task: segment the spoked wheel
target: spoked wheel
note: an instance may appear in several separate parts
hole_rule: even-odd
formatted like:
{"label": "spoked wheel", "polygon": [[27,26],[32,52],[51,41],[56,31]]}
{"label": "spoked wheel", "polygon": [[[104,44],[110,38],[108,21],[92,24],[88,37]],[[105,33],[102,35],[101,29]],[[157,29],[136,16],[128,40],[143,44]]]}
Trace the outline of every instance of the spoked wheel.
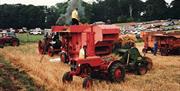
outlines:
{"label": "spoked wheel", "polygon": [[83,81],[83,88],[87,89],[92,87],[93,83],[93,81],[91,77],[86,77]]}
{"label": "spoked wheel", "polygon": [[139,67],[137,71],[138,76],[139,75],[143,75],[147,73],[147,67],[143,66],[141,67]]}
{"label": "spoked wheel", "polygon": [[111,65],[109,69],[109,77],[112,82],[122,82],[120,81],[124,80],[125,76],[125,69],[122,67],[120,63],[115,63]]}
{"label": "spoked wheel", "polygon": [[70,72],[66,72],[63,76],[62,80],[64,84],[65,83],[69,83],[73,81],[73,78],[70,74]]}
{"label": "spoked wheel", "polygon": [[52,47],[49,47],[48,52],[48,54],[51,58],[54,54],[54,52]]}

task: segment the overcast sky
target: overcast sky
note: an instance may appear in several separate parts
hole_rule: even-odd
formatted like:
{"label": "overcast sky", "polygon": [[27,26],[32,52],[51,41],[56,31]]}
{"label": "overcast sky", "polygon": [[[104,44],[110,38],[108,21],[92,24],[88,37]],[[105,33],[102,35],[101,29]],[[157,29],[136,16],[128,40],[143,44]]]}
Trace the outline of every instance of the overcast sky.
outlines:
{"label": "overcast sky", "polygon": [[[0,0],[0,4],[6,4],[4,3],[9,4],[15,4],[19,3],[23,4],[27,4],[40,5],[45,5],[49,6],[54,5],[57,3],[66,1],[68,0]],[[90,2],[95,1],[93,0],[85,0],[83,1]],[[173,0],[164,0],[169,3]],[[147,0],[143,0],[141,1],[145,1]]]}

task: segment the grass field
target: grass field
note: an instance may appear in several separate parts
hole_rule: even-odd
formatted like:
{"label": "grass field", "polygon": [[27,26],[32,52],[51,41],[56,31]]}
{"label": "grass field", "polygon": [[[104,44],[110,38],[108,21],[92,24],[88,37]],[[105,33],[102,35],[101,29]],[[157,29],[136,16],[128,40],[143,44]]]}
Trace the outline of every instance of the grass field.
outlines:
{"label": "grass field", "polygon": [[[13,64],[17,67],[23,70],[29,74],[38,85],[45,86],[45,89],[49,91],[85,91],[82,87],[82,83],[83,79],[78,77],[74,77],[73,82],[70,84],[63,84],[61,79],[64,73],[70,70],[70,69],[69,65],[58,62],[56,63],[52,63],[48,61],[51,59],[48,55],[44,56],[42,61],[41,62],[42,55],[39,55],[37,49],[37,43],[27,43],[18,47],[12,47],[10,46],[3,49],[0,49],[0,54],[2,55]],[[127,74],[125,80],[126,81],[119,84],[117,84],[109,83],[105,81],[100,81],[96,80],[94,81],[94,85],[91,91],[179,91],[180,87],[180,56],[159,56],[161,55],[154,56],[150,53],[145,56],[151,57],[153,60],[154,65],[152,70],[145,75],[140,76],[131,74]],[[143,47],[143,44],[138,42],[137,46],[140,51]]]}
{"label": "grass field", "polygon": [[44,87],[38,87],[34,82],[32,78],[27,74],[26,73],[25,71],[17,68],[11,65],[9,61],[5,60],[3,56],[1,54],[0,57],[0,63],[4,65],[4,67],[0,68],[0,91],[38,91],[36,90],[40,91],[44,91]]}
{"label": "grass field", "polygon": [[19,38],[21,43],[34,43],[39,41],[39,40],[43,38],[43,35],[31,35],[28,33],[25,33],[21,34],[17,34],[17,38]]}

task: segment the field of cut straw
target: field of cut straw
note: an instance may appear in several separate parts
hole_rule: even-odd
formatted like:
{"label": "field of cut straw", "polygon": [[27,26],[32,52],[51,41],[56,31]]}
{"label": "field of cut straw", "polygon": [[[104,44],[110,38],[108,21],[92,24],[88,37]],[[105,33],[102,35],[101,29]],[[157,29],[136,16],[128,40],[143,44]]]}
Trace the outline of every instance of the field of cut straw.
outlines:
{"label": "field of cut straw", "polygon": [[[14,65],[20,69],[22,69],[29,74],[38,85],[44,86],[47,91],[84,91],[84,89],[82,89],[82,83],[83,79],[78,77],[74,77],[73,82],[70,84],[63,84],[61,80],[62,77],[64,73],[70,70],[69,65],[61,63],[62,62],[55,62],[53,63],[48,60],[52,59],[48,56],[44,56],[42,61],[40,61],[43,55],[39,55],[37,49],[37,43],[32,43],[30,44],[25,44],[18,47],[12,47],[10,46],[3,49],[0,49],[0,54],[2,55]],[[108,83],[105,81],[100,81],[96,80],[95,79],[93,88],[89,91],[179,91],[180,89],[180,56],[159,56],[161,55],[154,56],[150,53],[145,56],[151,57],[153,61],[154,65],[152,70],[147,73],[146,75],[140,76],[131,74],[127,74],[125,80],[126,81],[119,84],[117,84]],[[143,45],[142,43],[138,43],[137,46],[140,50],[142,49]]]}

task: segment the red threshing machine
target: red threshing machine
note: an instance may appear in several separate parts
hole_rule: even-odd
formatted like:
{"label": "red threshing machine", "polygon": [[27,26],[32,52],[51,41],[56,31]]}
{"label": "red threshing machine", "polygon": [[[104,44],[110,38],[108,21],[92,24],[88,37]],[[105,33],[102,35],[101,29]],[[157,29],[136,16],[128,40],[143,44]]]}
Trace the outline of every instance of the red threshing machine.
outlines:
{"label": "red threshing machine", "polygon": [[[58,32],[61,37],[62,45],[62,51],[60,56],[62,61],[65,62],[71,63],[71,71],[65,73],[62,79],[64,83],[70,82],[73,80],[73,76],[79,76],[83,78],[85,78],[83,82],[83,88],[87,88],[91,86],[92,85],[92,81],[91,77],[100,77],[100,78],[109,80],[112,82],[120,82],[124,79],[125,75],[125,70],[122,66],[120,62],[112,58],[109,59],[111,60],[106,60],[101,57],[108,55],[113,52],[112,51],[113,46],[113,42],[118,39],[120,30],[120,28],[114,25],[73,25],[71,26],[53,26],[52,29],[53,32]],[[86,53],[87,58],[81,59],[78,57],[80,49],[83,47],[81,46],[87,46]]]}
{"label": "red threshing machine", "polygon": [[153,51],[153,49],[155,41],[159,42],[158,43],[158,48],[161,54],[162,55],[166,56],[170,54],[171,53],[180,54],[180,32],[178,31],[168,33],[160,31],[156,32],[141,32],[141,38],[142,38],[144,42],[144,45],[143,52],[147,53],[146,52],[150,50],[151,50],[152,53]]}
{"label": "red threshing machine", "polygon": [[142,31],[140,35],[142,36],[139,36],[143,39],[144,43],[144,47],[142,51],[145,53],[148,53],[146,52],[151,51],[153,54],[153,49],[155,41],[155,37],[152,35],[157,34],[162,34],[165,32],[159,31],[143,31],[143,33]]}
{"label": "red threshing machine", "polygon": [[168,56],[170,54],[180,54],[180,32],[170,32],[172,33],[160,34],[155,34],[154,36],[157,41],[158,39],[158,45],[161,55],[166,56]]}

